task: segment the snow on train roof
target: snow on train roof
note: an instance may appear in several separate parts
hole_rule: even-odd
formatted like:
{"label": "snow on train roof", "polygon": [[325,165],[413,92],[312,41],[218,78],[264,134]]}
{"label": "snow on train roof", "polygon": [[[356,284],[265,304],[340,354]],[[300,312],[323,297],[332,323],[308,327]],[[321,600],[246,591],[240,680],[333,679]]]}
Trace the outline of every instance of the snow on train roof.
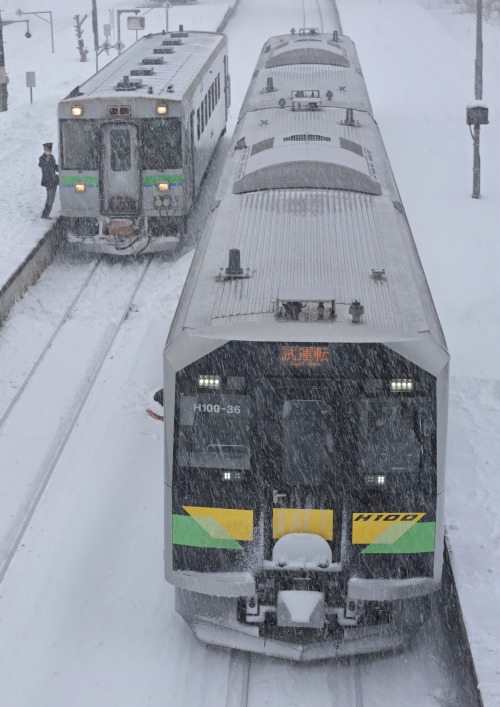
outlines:
{"label": "snow on train roof", "polygon": [[[392,182],[390,174],[377,174],[372,154],[381,148],[378,132],[372,129],[372,120],[364,113],[357,114],[352,126],[345,124],[346,112],[336,109],[293,110],[291,105],[287,105],[282,109],[271,109],[248,113],[238,126],[240,161],[233,188],[235,193],[271,188],[311,188],[346,189],[379,195],[382,190],[379,180],[385,176],[387,189]],[[310,100],[299,96],[295,102]]]}
{"label": "snow on train roof", "polygon": [[[271,56],[285,55],[285,38],[274,38],[266,43],[251,85],[234,136],[213,211],[210,216],[187,281],[181,317],[186,317],[174,325],[194,330],[216,327],[225,336],[255,336],[269,324],[280,321],[280,300],[304,305],[300,317],[318,322],[318,303],[336,300],[336,318],[324,317],[325,340],[336,337],[336,325],[352,325],[351,305],[354,299],[363,306],[363,323],[380,331],[412,332],[412,336],[427,332],[444,346],[444,340],[379,130],[369,111],[358,106],[334,107],[325,99],[328,82],[321,83],[324,65],[306,65],[305,73],[297,66],[272,67],[274,85],[286,75],[290,83],[281,104],[251,104],[258,90],[268,87],[260,71]],[[365,89],[356,94],[355,88],[360,72],[328,63],[329,79],[345,71],[347,95],[368,97]],[[240,249],[243,274],[235,276],[227,273],[229,249]],[[339,58],[339,49],[327,37],[322,43]],[[295,76],[307,76],[309,80],[291,86]],[[343,58],[357,59],[354,48]],[[288,35],[287,46],[298,37]],[[318,36],[306,38],[306,45]],[[244,325],[244,331],[233,325]]]}
{"label": "snow on train roof", "polygon": [[324,105],[332,107],[348,107],[372,113],[370,101],[363,78],[356,69],[321,64],[315,65],[294,64],[270,69],[263,67],[254,73],[254,78],[243,103],[241,114],[245,113],[250,110],[258,110],[270,107],[278,107],[280,99],[289,100],[294,90],[308,86],[313,86],[321,92],[321,97]]}
{"label": "snow on train roof", "polygon": [[[184,94],[204,65],[208,58],[221,42],[224,35],[213,33],[188,31],[190,32],[172,32],[148,35],[140,39],[79,87],[79,96],[86,98],[96,98],[108,96],[149,96],[148,88],[152,87],[154,97],[168,95],[170,100],[179,100]],[[142,81],[142,86],[129,91],[117,90],[117,85],[123,81],[126,75],[130,83]],[[141,74],[152,70],[152,75]]]}
{"label": "snow on train roof", "polygon": [[304,81],[313,82],[322,93],[323,100],[328,100],[331,106],[349,107],[371,112],[371,105],[354,43],[347,37],[337,33],[331,34],[320,33],[315,30],[300,30],[298,34],[273,37],[267,41],[259,57],[252,81],[244,101],[241,113],[252,110],[276,105],[281,98],[288,98],[291,94],[291,90],[299,88]]}
{"label": "snow on train roof", "polygon": [[[194,270],[192,286],[194,290],[184,324],[188,328],[225,325],[231,323],[256,323],[276,320],[277,302],[284,292],[295,291],[295,300],[336,300],[338,316],[324,326],[351,322],[349,308],[353,300],[359,300],[364,308],[364,324],[392,330],[420,332],[430,330],[439,336],[432,303],[395,184],[380,141],[374,162],[380,174],[381,196],[350,189],[316,188],[268,188],[241,194],[231,193],[241,171],[242,152],[236,149],[230,154],[219,192],[220,199],[209,220],[205,241],[200,244],[200,262]],[[239,248],[244,276],[239,278],[225,278],[229,249]],[[245,121],[257,118],[249,113],[239,126],[235,141],[245,130]],[[353,154],[350,150],[344,150],[348,161]],[[251,141],[245,151],[250,152]]]}

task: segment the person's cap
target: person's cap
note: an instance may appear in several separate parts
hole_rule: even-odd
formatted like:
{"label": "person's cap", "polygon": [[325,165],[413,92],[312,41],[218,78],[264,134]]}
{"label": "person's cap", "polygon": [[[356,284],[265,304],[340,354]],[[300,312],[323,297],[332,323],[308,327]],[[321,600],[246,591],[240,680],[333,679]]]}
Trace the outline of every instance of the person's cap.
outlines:
{"label": "person's cap", "polygon": [[52,149],[53,143],[49,142],[43,144],[43,147],[46,148]]}

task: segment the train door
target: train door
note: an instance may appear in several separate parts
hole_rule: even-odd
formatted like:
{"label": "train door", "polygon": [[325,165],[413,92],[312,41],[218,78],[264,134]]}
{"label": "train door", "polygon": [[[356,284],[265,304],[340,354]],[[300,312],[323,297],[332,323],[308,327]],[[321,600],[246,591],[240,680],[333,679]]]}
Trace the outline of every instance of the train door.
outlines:
{"label": "train door", "polygon": [[101,197],[104,213],[112,215],[137,215],[140,209],[141,195],[141,173],[138,143],[138,127],[130,123],[111,123],[102,125]]}
{"label": "train door", "polygon": [[259,382],[257,401],[258,408],[267,412],[259,417],[261,426],[258,436],[260,449],[257,453],[264,490],[262,499],[263,527],[270,529],[265,539],[266,559],[271,559],[273,546],[279,538],[292,533],[309,533],[319,535],[329,542],[334,561],[340,561],[340,531],[342,523],[342,510],[343,492],[340,480],[343,467],[339,428],[342,424],[343,413],[339,406],[340,396],[330,381],[312,386],[310,381],[282,380],[277,382],[266,379]]}

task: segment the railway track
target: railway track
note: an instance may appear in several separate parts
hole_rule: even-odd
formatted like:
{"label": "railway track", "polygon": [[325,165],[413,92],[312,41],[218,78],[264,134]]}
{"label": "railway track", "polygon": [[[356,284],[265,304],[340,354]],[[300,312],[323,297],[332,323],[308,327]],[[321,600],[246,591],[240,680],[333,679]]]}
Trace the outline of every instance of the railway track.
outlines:
{"label": "railway track", "polygon": [[[22,378],[11,390],[11,396],[0,415],[0,454],[4,462],[4,472],[0,478],[2,495],[9,500],[10,513],[0,520],[0,582],[2,581],[19,546],[61,456],[118,334],[131,308],[149,269],[151,258],[141,262],[114,265],[101,259],[91,264],[82,282],[78,282],[76,293],[71,297],[51,330],[45,329],[45,342],[34,355],[22,374]],[[19,437],[15,456],[1,450],[4,444],[12,449],[12,438]],[[54,399],[48,401],[41,391],[46,389],[48,379]],[[30,440],[23,445],[22,437]],[[79,369],[75,376],[75,366]]]}

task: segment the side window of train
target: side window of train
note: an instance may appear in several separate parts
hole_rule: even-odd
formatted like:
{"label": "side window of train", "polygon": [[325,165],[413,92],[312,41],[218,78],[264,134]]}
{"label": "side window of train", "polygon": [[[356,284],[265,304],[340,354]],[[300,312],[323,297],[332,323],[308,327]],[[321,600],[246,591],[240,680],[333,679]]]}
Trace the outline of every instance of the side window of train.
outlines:
{"label": "side window of train", "polygon": [[201,132],[201,127],[200,112],[200,108],[198,108],[196,112],[197,122],[197,139],[200,140]]}
{"label": "side window of train", "polygon": [[142,120],[142,164],[144,170],[178,169],[182,167],[182,139],[181,122],[178,117],[168,118],[150,118]]}

